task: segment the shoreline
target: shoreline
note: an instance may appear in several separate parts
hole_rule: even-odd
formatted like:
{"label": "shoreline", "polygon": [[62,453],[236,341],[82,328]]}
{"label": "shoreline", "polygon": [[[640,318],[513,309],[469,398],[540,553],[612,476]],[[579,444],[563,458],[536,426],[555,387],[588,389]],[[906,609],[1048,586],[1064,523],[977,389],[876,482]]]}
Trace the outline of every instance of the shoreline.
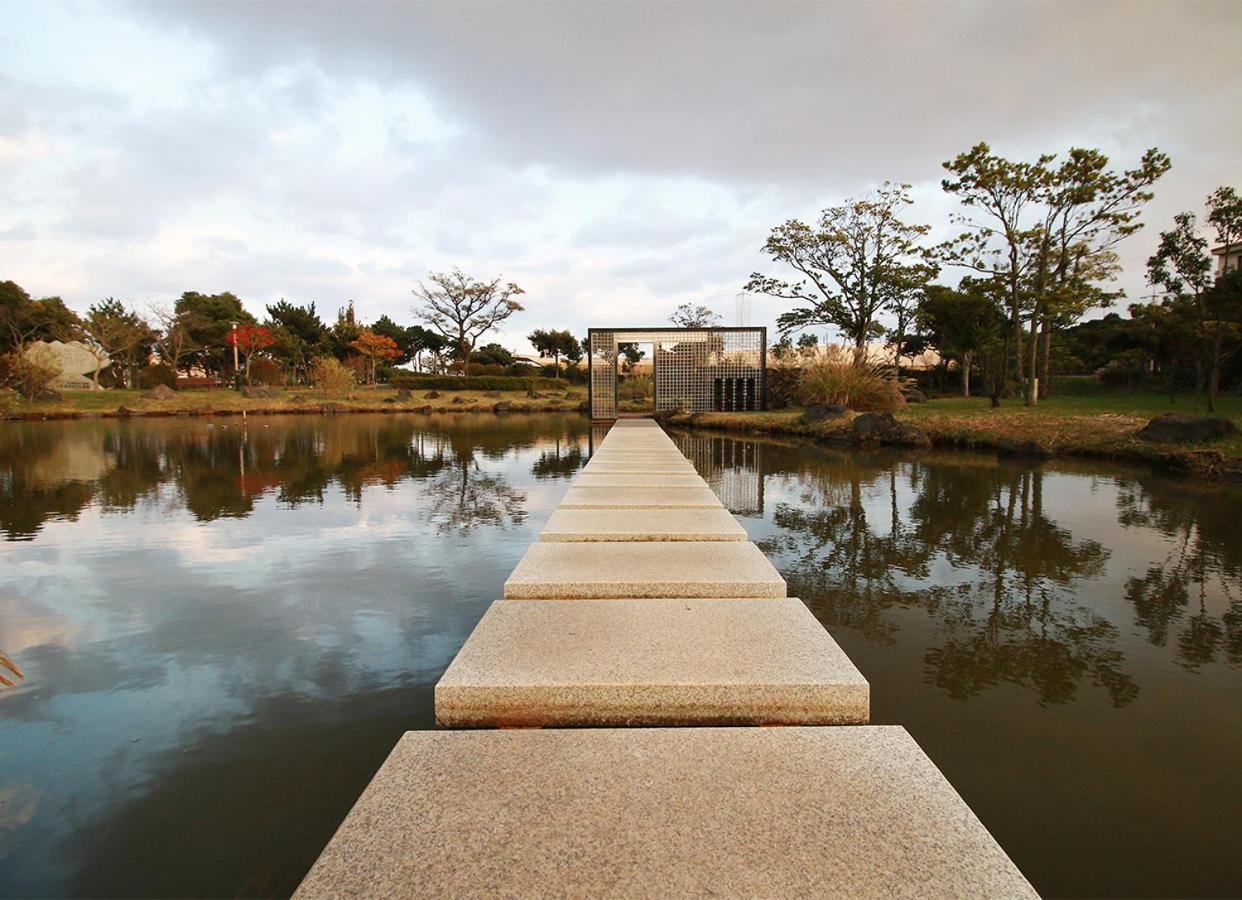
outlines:
{"label": "shoreline", "polygon": [[[981,429],[966,431],[937,424],[927,416],[912,417],[897,414],[898,423],[916,425],[925,431],[933,448],[995,453],[1005,458],[1038,461],[1061,458],[1147,464],[1167,474],[1210,481],[1242,482],[1242,457],[1209,446],[1161,445],[1133,438],[1123,439],[1104,433],[1092,443],[1069,441],[1043,446],[1044,453],[1015,452],[1004,445],[1008,442],[1030,440],[1029,436],[1018,434],[989,434]],[[849,428],[855,414],[814,424],[805,424],[799,421],[800,410],[753,413],[678,413],[661,417],[662,423],[677,427],[724,431],[746,435],[784,435],[839,448],[873,447],[879,444],[858,442]],[[920,448],[890,447],[916,453]]]}
{"label": "shoreline", "polygon": [[[997,453],[1008,458],[1068,458],[1146,464],[1175,475],[1209,481],[1242,482],[1242,453],[1232,452],[1235,439],[1223,446],[1149,443],[1133,436],[1147,419],[1137,416],[1080,414],[1032,416],[1016,406],[997,411],[975,410],[962,417],[932,402],[905,407],[895,415],[899,423],[921,427],[935,448]],[[442,392],[439,397],[399,399],[395,391],[382,390],[381,396],[370,398],[333,398],[323,397],[252,399],[231,391],[190,394],[170,400],[145,400],[136,392],[125,392],[126,396],[88,395],[89,401],[110,400],[96,408],[66,408],[72,400],[42,408],[0,410],[0,421],[11,422],[145,418],[195,418],[288,415],[399,414],[552,414],[583,415],[582,397],[575,393],[549,398],[529,398],[525,392]],[[729,432],[741,435],[780,435],[843,448],[860,446],[850,429],[855,413],[811,424],[800,422],[801,409],[741,413],[714,412],[663,414],[659,421],[677,427]],[[1034,442],[1037,452],[1022,452],[1020,445]]]}

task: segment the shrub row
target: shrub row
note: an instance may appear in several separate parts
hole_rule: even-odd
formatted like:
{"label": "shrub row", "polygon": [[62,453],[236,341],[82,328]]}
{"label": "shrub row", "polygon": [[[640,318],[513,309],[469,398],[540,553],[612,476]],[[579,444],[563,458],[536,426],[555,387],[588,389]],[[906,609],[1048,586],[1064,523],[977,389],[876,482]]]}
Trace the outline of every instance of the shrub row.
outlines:
{"label": "shrub row", "polygon": [[472,376],[433,375],[418,373],[401,373],[393,372],[389,383],[393,388],[413,390],[467,391],[485,391],[489,390],[506,391],[534,390],[543,391],[556,390],[563,391],[569,388],[568,382],[560,378],[502,376],[498,375]]}

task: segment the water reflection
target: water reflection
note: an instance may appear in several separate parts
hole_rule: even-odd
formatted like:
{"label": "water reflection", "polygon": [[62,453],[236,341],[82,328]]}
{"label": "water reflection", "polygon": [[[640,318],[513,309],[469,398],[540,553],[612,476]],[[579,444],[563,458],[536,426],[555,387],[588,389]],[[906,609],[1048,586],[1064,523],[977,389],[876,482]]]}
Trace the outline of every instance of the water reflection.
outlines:
{"label": "water reflection", "polygon": [[1232,763],[1242,751],[1242,633],[1242,534],[1234,524],[1242,490],[1164,479],[1146,471],[1083,463],[1026,464],[969,454],[848,452],[808,445],[684,433],[676,437],[704,475],[731,486],[734,496],[762,498],[740,521],[872,683],[873,721],[905,724],[1042,891],[1053,896],[1231,896],[1242,882],[1242,867],[1228,842],[1242,798],[1242,777]]}
{"label": "water reflection", "polygon": [[567,488],[567,479],[543,476],[550,465],[568,471],[586,461],[587,425],[579,416],[350,416],[224,420],[104,421],[6,424],[0,430],[0,643],[22,667],[26,680],[0,691],[0,896],[269,896],[289,893],[402,731],[433,725],[432,686]]}

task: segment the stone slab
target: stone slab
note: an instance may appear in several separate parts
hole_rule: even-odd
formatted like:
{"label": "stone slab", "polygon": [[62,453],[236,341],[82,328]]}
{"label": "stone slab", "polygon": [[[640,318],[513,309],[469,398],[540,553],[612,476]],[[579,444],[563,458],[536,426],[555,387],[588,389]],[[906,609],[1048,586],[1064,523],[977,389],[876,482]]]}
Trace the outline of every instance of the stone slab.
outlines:
{"label": "stone slab", "polygon": [[865,724],[869,719],[869,689],[866,680],[800,600],[695,599],[672,602],[613,600],[494,602],[435,687],[436,721],[445,727],[530,727],[673,725],[822,725]]}
{"label": "stone slab", "polygon": [[539,536],[540,542],[624,541],[747,541],[747,533],[725,508],[697,509],[585,509],[559,508],[552,513]]}
{"label": "stone slab", "polygon": [[581,471],[595,473],[666,474],[697,474],[697,470],[692,465],[673,462],[647,462],[637,463],[600,460],[602,461],[589,463]]}
{"label": "stone slab", "polygon": [[644,508],[722,508],[720,501],[709,487],[669,488],[647,487],[622,487],[600,488],[570,486],[560,504],[560,508],[568,509]]}
{"label": "stone slab", "polygon": [[505,599],[579,599],[724,597],[741,598],[785,598],[786,583],[762,552],[751,542],[641,542],[589,543],[535,543],[529,547],[504,585]]}
{"label": "stone slab", "polygon": [[300,899],[354,897],[679,897],[683,896],[877,898],[979,897],[1032,898],[1037,894],[954,789],[903,728],[892,726],[851,727],[558,729],[410,732],[403,736],[294,895]]}
{"label": "stone slab", "polygon": [[706,483],[696,472],[678,473],[588,471],[584,469],[573,479],[573,485],[579,487],[610,487],[614,486],[625,487],[694,487],[699,486],[706,487]]}

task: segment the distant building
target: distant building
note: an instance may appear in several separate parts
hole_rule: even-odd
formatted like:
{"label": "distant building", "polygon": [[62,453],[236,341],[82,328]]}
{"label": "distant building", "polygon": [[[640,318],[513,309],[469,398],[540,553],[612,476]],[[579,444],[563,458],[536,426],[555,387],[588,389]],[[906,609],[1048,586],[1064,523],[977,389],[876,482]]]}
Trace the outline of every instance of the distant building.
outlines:
{"label": "distant building", "polygon": [[[50,352],[61,370],[61,375],[50,385],[56,390],[88,390],[92,388],[96,362],[95,356],[80,342],[40,341],[29,345],[27,352],[41,347]],[[110,367],[110,360],[105,358],[100,370]]]}
{"label": "distant building", "polygon": [[1242,242],[1235,242],[1227,245],[1222,245],[1212,249],[1211,253],[1217,257],[1217,276],[1221,275],[1228,271],[1237,271],[1242,269]]}

